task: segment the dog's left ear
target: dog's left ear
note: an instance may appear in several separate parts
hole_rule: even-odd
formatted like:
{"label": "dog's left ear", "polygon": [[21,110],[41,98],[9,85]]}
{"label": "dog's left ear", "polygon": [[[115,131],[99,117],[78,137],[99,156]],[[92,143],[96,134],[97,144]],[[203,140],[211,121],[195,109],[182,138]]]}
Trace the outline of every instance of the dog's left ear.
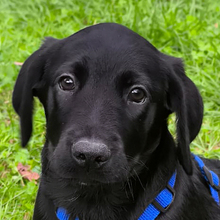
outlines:
{"label": "dog's left ear", "polygon": [[170,111],[176,113],[177,141],[178,153],[178,157],[180,162],[187,174],[192,174],[192,165],[190,149],[190,144],[199,132],[202,123],[203,115],[203,102],[200,94],[194,83],[185,75],[183,64],[181,59],[163,55],[166,63],[169,66],[167,72],[168,83],[167,94],[167,106]]}
{"label": "dog's left ear", "polygon": [[37,86],[41,79],[44,73],[45,64],[50,52],[49,49],[54,43],[59,40],[49,37],[45,39],[45,40],[42,46],[29,57],[24,63],[20,71],[14,87],[13,95],[12,100],[13,106],[20,118],[21,137],[22,141],[22,146],[25,146],[28,142],[30,138],[32,131],[32,120],[33,102],[34,90]]}

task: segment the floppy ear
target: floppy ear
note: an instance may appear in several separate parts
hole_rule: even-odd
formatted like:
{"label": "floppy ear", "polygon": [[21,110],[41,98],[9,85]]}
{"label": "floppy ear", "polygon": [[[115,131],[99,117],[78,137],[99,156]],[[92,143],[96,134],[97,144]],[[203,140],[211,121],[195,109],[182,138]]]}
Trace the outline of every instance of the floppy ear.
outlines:
{"label": "floppy ear", "polygon": [[176,113],[177,139],[178,158],[186,173],[191,174],[192,172],[192,165],[190,149],[190,144],[199,132],[202,123],[203,115],[203,104],[201,96],[195,85],[185,74],[183,66],[181,59],[168,56],[165,55],[166,63],[170,64],[170,69],[171,69],[167,75],[168,79],[168,89],[167,94],[168,102],[167,104],[170,111]]}
{"label": "floppy ear", "polygon": [[33,90],[34,88],[40,80],[44,72],[44,68],[46,59],[45,57],[47,50],[50,45],[57,40],[52,38],[47,38],[44,43],[39,50],[35,51],[24,63],[20,71],[14,87],[13,95],[12,100],[13,106],[20,118],[21,137],[22,141],[22,146],[25,146],[28,142],[30,138],[32,131],[32,123],[33,101],[33,95],[34,97]]}

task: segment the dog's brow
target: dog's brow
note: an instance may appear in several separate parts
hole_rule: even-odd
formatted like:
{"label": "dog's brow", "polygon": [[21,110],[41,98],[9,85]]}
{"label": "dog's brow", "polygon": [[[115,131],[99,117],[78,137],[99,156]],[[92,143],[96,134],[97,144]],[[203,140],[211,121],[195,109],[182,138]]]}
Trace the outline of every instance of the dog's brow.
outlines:
{"label": "dog's brow", "polygon": [[61,74],[66,73],[73,74],[80,82],[84,83],[87,78],[88,74],[88,67],[87,60],[84,58],[80,58],[82,59],[78,59],[72,62],[69,62],[65,63],[58,68],[56,75],[56,77],[59,77]]}
{"label": "dog's brow", "polygon": [[145,73],[133,71],[129,70],[130,71],[124,71],[120,73],[116,79],[116,83],[120,85],[122,89],[124,87],[129,87],[136,84],[145,86],[149,85],[149,81],[148,78]]}

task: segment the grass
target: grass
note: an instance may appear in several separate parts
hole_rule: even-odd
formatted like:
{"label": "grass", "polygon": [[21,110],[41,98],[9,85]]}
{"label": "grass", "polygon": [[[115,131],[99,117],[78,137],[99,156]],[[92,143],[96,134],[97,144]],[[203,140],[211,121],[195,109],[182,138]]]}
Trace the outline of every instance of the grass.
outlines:
{"label": "grass", "polygon": [[[11,93],[20,67],[14,65],[15,61],[23,62],[32,52],[38,48],[45,35],[60,38],[66,37],[84,27],[101,22],[115,22],[123,24],[137,32],[147,39],[159,49],[164,52],[184,59],[187,74],[197,85],[203,97],[205,109],[203,125],[200,133],[197,138],[191,145],[191,150],[210,158],[220,158],[220,41],[220,7],[218,1],[208,0],[98,0],[94,1],[82,0],[31,0],[27,1],[19,0],[1,0],[0,7],[0,114],[0,219],[22,219],[26,220],[31,219],[37,187],[34,182],[29,182],[22,179],[18,173],[16,167],[19,162],[30,165],[32,170],[40,173],[40,154],[44,140],[44,129],[45,123],[43,109],[37,101],[34,119],[34,132],[28,147],[24,149],[20,147],[18,118],[12,109],[11,100]],[[169,126],[174,130],[174,123]]]}

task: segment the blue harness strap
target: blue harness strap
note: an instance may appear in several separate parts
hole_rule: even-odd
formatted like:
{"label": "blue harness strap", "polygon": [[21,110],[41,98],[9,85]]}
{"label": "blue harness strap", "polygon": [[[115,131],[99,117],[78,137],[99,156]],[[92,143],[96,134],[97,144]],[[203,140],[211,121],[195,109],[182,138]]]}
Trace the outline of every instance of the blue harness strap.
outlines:
{"label": "blue harness strap", "polygon": [[[166,188],[160,192],[151,204],[147,207],[143,213],[138,219],[139,220],[152,220],[156,219],[158,215],[162,212],[164,212],[169,208],[172,203],[174,199],[175,195],[174,187],[176,179],[176,172],[174,172],[168,183]],[[56,213],[59,220],[69,220],[69,214],[67,214],[66,210],[62,208],[58,208]],[[79,220],[77,217],[75,220]]]}
{"label": "blue harness strap", "polygon": [[[138,219],[139,220],[154,220],[162,213],[166,212],[167,210],[171,205],[174,200],[175,196],[175,192],[174,187],[176,180],[176,170],[170,179],[165,189],[162,190],[156,197],[153,202],[149,204],[142,214]],[[207,182],[209,186],[211,194],[213,198],[219,206],[220,201],[218,192],[220,191],[220,184],[219,177],[212,171],[207,168],[199,157],[193,154],[193,156],[196,162],[197,162],[201,172],[204,178]],[[58,208],[56,214],[58,219],[61,220],[69,220],[70,215],[68,214],[64,208]],[[75,220],[79,220],[79,218],[75,218]]]}
{"label": "blue harness strap", "polygon": [[209,186],[211,194],[213,198],[219,206],[219,193],[218,193],[220,190],[219,181],[219,177],[212,171],[207,168],[201,158],[196,155],[193,154],[193,156],[196,161],[197,162],[201,172],[204,178],[207,182]]}
{"label": "blue harness strap", "polygon": [[[57,218],[60,220],[69,220],[70,215],[68,214],[64,208],[58,208],[56,212]],[[75,218],[75,220],[79,220],[79,218]]]}
{"label": "blue harness strap", "polygon": [[162,212],[167,212],[165,211],[169,208],[173,201],[175,197],[175,193],[174,188],[173,190],[175,184],[176,178],[176,170],[170,179],[166,188],[159,193],[152,203],[148,205],[148,206],[143,213],[138,219],[139,220],[152,220],[156,219],[158,215]]}
{"label": "blue harness strap", "polygon": [[68,220],[70,215],[68,214],[67,213],[65,209],[61,207],[59,207],[56,212],[57,218],[60,220]]}

